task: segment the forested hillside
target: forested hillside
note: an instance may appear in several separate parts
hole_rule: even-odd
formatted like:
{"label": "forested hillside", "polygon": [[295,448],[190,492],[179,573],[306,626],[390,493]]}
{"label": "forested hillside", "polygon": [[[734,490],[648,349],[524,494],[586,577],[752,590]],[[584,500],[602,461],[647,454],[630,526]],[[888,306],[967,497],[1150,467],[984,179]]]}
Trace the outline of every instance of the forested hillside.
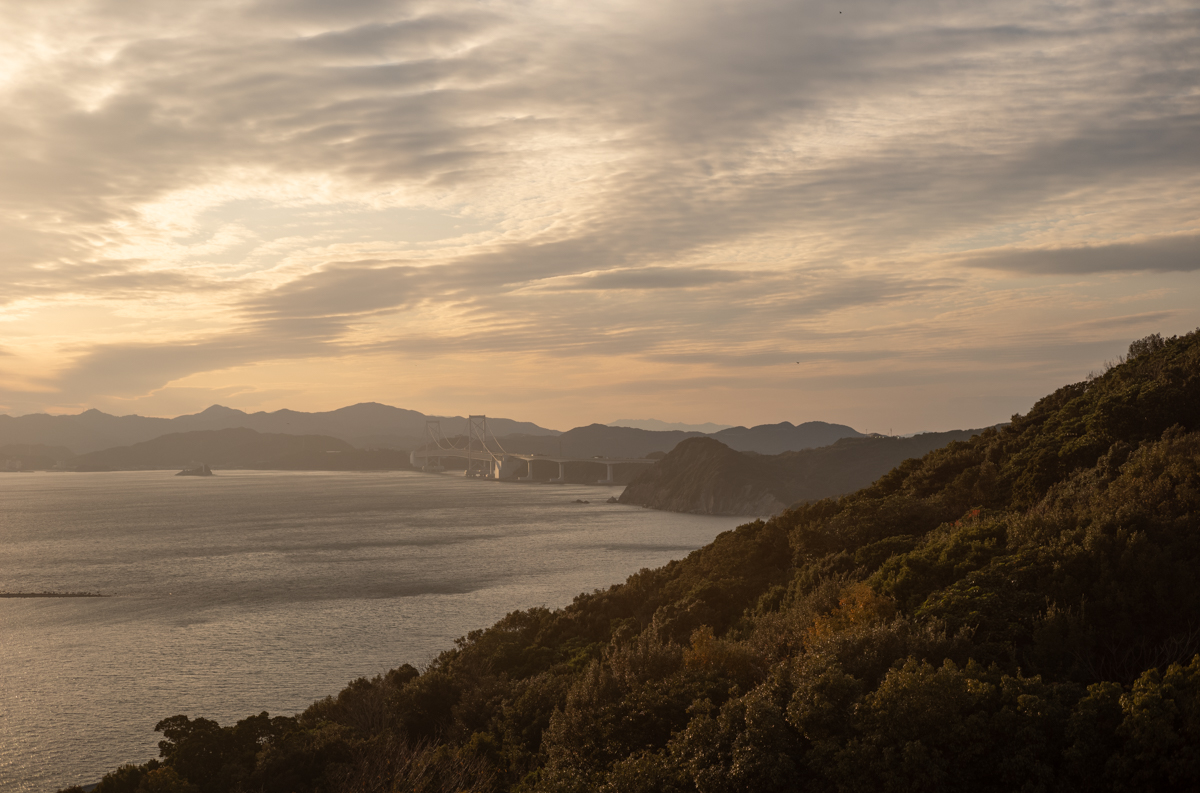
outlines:
{"label": "forested hillside", "polygon": [[1098,377],[1059,389],[1007,425],[908,461],[865,489],[841,498],[813,502],[738,528],[681,561],[633,575],[625,584],[581,596],[563,610],[530,609],[463,638],[422,672],[404,666],[372,680],[361,679],[295,717],[252,716],[232,726],[177,715],[160,723],[162,759],[106,776],[98,791],[643,791],[999,791],[1184,790],[1200,786],[1200,466],[1200,331],[1178,339],[1151,337],[1132,344],[1128,359]]}
{"label": "forested hillside", "polygon": [[924,433],[910,437],[866,436],[841,439],[830,445],[772,455],[737,452],[709,436],[684,440],[651,468],[638,472],[620,496],[619,502],[672,511],[720,515],[765,516],[780,512],[790,504],[845,494],[864,487],[906,459],[918,457],[955,440],[966,440],[983,430],[962,430],[938,433]]}

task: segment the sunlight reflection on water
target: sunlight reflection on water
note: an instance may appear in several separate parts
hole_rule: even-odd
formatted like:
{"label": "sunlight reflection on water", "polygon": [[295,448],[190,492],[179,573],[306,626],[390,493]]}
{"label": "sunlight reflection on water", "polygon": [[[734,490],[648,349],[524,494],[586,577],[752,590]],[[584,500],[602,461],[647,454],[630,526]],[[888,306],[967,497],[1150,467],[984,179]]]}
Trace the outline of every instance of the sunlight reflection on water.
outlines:
{"label": "sunlight reflection on water", "polygon": [[577,593],[617,583],[640,568],[658,566],[712,540],[741,520],[680,515],[600,502],[619,488],[492,483],[413,473],[229,472],[210,478],[176,478],[169,472],[0,475],[0,591],[99,591],[113,596],[105,599],[0,599],[0,791],[45,791],[92,781],[124,762],[144,762],[157,754],[156,721],[179,712],[230,722],[261,710],[290,715],[362,675],[372,676],[404,663],[425,664],[469,629],[486,626],[513,609],[567,604]]}

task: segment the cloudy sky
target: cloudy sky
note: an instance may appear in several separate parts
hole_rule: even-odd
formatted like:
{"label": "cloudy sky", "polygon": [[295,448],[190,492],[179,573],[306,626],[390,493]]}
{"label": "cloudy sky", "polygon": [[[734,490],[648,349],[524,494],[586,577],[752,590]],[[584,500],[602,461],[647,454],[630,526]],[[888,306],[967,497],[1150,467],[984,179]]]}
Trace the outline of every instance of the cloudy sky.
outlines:
{"label": "cloudy sky", "polygon": [[249,410],[323,410],[371,400],[439,414],[489,413],[561,428],[622,417],[741,424],[820,419],[894,433],[986,425],[1026,410],[1036,398],[1115,359],[1135,337],[1188,332],[1200,325],[1200,8],[1191,0],[821,0],[436,0],[44,0],[0,3],[0,413],[104,411],[174,416],[218,403]]}

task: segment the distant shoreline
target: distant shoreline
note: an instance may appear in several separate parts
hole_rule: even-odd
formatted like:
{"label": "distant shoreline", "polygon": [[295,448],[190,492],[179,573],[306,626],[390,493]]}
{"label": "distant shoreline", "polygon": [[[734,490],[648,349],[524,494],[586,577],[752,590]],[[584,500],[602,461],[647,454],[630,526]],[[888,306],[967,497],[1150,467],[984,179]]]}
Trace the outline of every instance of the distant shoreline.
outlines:
{"label": "distant shoreline", "polygon": [[32,593],[22,592],[0,592],[0,598],[103,598],[112,596],[100,593],[86,592],[50,592],[45,592]]}

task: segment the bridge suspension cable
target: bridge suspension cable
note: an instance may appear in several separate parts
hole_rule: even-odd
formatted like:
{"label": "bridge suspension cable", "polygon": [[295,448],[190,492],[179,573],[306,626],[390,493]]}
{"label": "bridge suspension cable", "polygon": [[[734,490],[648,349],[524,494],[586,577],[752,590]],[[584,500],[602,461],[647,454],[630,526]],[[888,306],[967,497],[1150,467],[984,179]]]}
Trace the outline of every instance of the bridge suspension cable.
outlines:
{"label": "bridge suspension cable", "polygon": [[[433,447],[443,452],[466,452],[469,472],[473,466],[476,458],[481,462],[487,461],[499,463],[509,455],[497,438],[488,429],[486,415],[469,415],[467,419],[466,446],[461,448],[445,436],[439,419],[427,419],[425,423],[426,434]],[[498,453],[490,448],[493,443],[497,447]],[[475,457],[477,451],[479,456]]]}
{"label": "bridge suspension cable", "polygon": [[[533,481],[533,463],[538,459],[559,464],[559,477],[548,481],[561,484],[566,481],[566,464],[581,462],[606,465],[608,476],[597,484],[615,485],[614,467],[618,465],[653,465],[655,460],[647,458],[629,459],[594,456],[590,457],[563,456],[561,445],[558,457],[528,452],[509,453],[490,430],[485,415],[468,415],[464,446],[458,445],[459,435],[452,440],[445,437],[438,419],[426,419],[426,434],[430,440],[425,449],[417,449],[410,453],[410,462],[426,471],[442,471],[441,456],[465,458],[467,462],[466,476],[494,479],[515,478],[517,468],[521,462],[526,463],[528,474],[523,480]],[[477,464],[485,465],[485,470],[478,470]],[[431,457],[436,461],[430,465]]]}

